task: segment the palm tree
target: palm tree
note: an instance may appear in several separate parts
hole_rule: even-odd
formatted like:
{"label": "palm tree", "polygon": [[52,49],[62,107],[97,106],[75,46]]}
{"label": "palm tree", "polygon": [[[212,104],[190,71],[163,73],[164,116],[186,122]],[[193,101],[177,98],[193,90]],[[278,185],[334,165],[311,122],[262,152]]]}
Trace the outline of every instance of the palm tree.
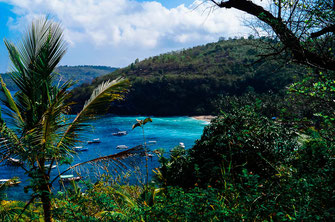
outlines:
{"label": "palm tree", "polygon": [[[70,97],[69,89],[74,83],[69,81],[59,86],[54,81],[56,76],[54,70],[66,52],[67,46],[63,38],[63,31],[60,25],[47,19],[43,19],[33,22],[22,41],[17,46],[5,39],[5,44],[8,50],[12,66],[11,77],[19,90],[13,97],[1,78],[1,93],[0,98],[3,105],[2,111],[9,116],[5,122],[0,113],[0,128],[1,132],[0,145],[0,153],[2,159],[19,158],[23,163],[22,167],[30,178],[30,184],[27,188],[33,191],[31,202],[35,198],[40,198],[43,205],[45,222],[52,221],[51,208],[51,188],[50,178],[51,168],[54,163],[58,163],[73,151],[73,147],[79,140],[80,133],[84,130],[90,116],[94,115],[98,111],[104,110],[111,101],[123,99],[123,95],[129,86],[129,81],[121,78],[103,83],[93,91],[91,98],[86,102],[81,112],[71,122],[66,115],[71,105],[68,101]],[[50,167],[45,166],[46,161],[51,161]]]}

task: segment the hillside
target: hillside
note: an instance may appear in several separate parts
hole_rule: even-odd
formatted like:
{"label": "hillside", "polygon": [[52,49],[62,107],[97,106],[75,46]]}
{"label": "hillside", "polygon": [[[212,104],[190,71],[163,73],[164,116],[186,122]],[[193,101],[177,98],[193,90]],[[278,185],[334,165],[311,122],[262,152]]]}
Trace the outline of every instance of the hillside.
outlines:
{"label": "hillside", "polygon": [[117,104],[113,104],[111,112],[121,115],[157,115],[161,116],[180,115],[193,115],[210,114],[216,111],[216,105],[212,102],[220,95],[240,95],[248,91],[253,91],[257,93],[264,93],[270,91],[277,93],[294,80],[297,72],[297,68],[289,64],[285,66],[281,63],[275,60],[255,62],[259,59],[258,55],[266,53],[260,48],[261,41],[258,39],[231,39],[192,48],[164,54],[146,59],[142,61],[136,61],[127,67],[118,70],[110,74],[96,78],[91,85],[85,84],[73,90],[73,100],[78,104],[72,107],[74,113],[79,111],[83,103],[89,96],[94,88],[100,83],[109,79],[113,79],[119,76],[124,76],[130,79],[132,83],[132,87],[125,101]]}
{"label": "hillside", "polygon": [[[79,82],[75,85],[80,85],[84,83],[91,83],[91,81],[95,78],[112,72],[116,70],[117,70],[117,68],[106,66],[94,66],[86,65],[82,66],[60,66],[54,71],[60,75],[56,78],[57,83],[59,81],[62,83],[68,80],[74,80]],[[10,77],[6,72],[5,74],[1,74],[2,77],[7,86],[10,90],[17,90],[17,89]]]}

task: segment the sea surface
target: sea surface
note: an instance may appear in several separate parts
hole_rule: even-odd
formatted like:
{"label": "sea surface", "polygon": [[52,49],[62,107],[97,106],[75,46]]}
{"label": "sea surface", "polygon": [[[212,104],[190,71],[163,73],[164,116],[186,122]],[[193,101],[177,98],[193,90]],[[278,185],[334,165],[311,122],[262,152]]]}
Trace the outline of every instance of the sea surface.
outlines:
{"label": "sea surface", "polygon": [[[100,118],[92,120],[86,130],[81,144],[77,146],[87,147],[88,151],[79,152],[73,155],[73,162],[69,165],[63,165],[52,170],[52,178],[72,165],[100,157],[124,151],[116,148],[119,145],[125,145],[131,148],[144,143],[142,128],[138,127],[132,130],[132,125],[136,123],[136,119],[145,119],[145,117],[136,116],[126,117],[105,116]],[[153,122],[147,123],[144,127],[144,134],[146,142],[151,141],[156,141],[156,143],[151,144],[147,147],[152,151],[158,149],[163,149],[168,156],[170,150],[175,147],[181,142],[185,144],[186,150],[194,146],[195,140],[200,139],[204,128],[208,123],[204,121],[198,120],[188,117],[152,117]],[[6,193],[9,200],[28,200],[30,195],[23,192],[23,188],[29,184],[28,178],[22,169],[18,167],[0,164],[0,179],[5,178],[19,177],[22,183],[16,186],[9,187]],[[90,181],[98,175],[106,174],[106,169],[109,169],[110,174],[115,176],[116,173],[112,174],[109,167],[105,168],[106,164],[96,165],[92,165],[69,171],[65,174],[79,175]],[[136,181],[144,181],[144,177],[145,171],[144,164],[145,157],[139,157],[139,160],[128,162],[125,170],[121,167],[122,173],[130,172],[135,169],[129,166],[137,165],[141,176],[136,176]],[[153,174],[152,169],[159,166],[157,154],[148,159],[149,173],[151,178]],[[111,134],[119,131],[127,131],[128,134],[124,136],[114,136]],[[100,138],[101,143],[95,144],[87,144],[87,141]],[[61,188],[57,180],[54,184],[55,192]],[[129,179],[130,183],[134,182],[134,179]]]}

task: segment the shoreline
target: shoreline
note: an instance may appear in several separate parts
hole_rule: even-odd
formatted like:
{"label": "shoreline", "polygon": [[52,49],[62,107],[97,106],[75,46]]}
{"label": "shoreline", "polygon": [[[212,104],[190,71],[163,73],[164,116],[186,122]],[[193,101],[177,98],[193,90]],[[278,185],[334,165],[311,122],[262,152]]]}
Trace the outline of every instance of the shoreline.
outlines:
{"label": "shoreline", "polygon": [[217,116],[209,115],[202,115],[198,116],[191,116],[191,118],[204,121],[208,122],[212,122],[210,121],[216,117]]}

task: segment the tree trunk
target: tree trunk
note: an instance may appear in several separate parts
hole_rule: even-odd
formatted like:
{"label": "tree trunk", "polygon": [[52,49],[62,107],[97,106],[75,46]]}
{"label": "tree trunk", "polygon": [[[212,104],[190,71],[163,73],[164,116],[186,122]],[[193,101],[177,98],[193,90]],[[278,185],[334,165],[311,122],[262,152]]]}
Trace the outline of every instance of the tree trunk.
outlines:
{"label": "tree trunk", "polygon": [[48,194],[42,194],[41,201],[42,199],[44,214],[44,218],[45,222],[50,222],[52,221],[51,212],[51,202],[50,195]]}
{"label": "tree trunk", "polygon": [[51,206],[51,194],[49,184],[49,179],[48,175],[45,175],[45,177],[46,177],[44,182],[41,186],[40,188],[41,194],[41,199],[43,207],[44,215],[44,221],[46,222],[50,222],[52,221]]}

